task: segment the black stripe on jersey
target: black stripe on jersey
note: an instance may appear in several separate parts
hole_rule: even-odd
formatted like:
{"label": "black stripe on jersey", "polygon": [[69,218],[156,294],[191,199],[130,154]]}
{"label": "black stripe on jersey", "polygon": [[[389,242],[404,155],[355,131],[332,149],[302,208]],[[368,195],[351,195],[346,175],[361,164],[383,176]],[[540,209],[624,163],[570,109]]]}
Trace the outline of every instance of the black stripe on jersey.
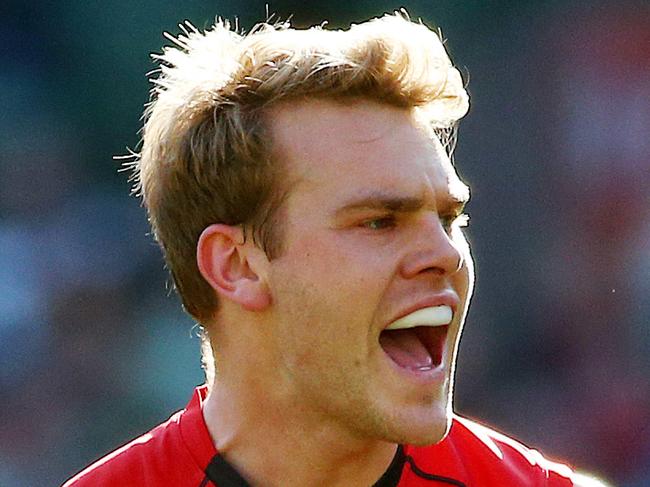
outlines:
{"label": "black stripe on jersey", "polygon": [[420,469],[415,463],[414,459],[409,455],[406,456],[406,461],[410,463],[412,471],[418,476],[425,479],[449,484],[458,487],[467,487],[465,483],[459,481],[452,478],[427,473]]}

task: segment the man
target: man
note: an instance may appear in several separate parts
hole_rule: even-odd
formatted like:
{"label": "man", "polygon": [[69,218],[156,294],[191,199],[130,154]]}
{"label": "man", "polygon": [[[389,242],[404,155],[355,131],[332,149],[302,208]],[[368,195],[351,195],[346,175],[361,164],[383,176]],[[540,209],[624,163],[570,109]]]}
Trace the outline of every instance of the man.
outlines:
{"label": "man", "polygon": [[207,387],[198,388],[188,407],[160,426],[94,464],[65,486],[411,486],[574,485],[575,477],[569,468],[552,462],[508,438],[451,413],[455,356],[474,281],[472,258],[461,228],[468,222],[462,210],[470,194],[450,163],[455,123],[467,112],[469,102],[458,71],[452,66],[439,38],[425,27],[396,14],[358,25],[347,31],[304,30],[265,25],[242,37],[221,22],[204,35],[190,26],[160,57],[163,65],[145,123],[142,152],[135,168],[138,187],[186,310],[203,325]]}

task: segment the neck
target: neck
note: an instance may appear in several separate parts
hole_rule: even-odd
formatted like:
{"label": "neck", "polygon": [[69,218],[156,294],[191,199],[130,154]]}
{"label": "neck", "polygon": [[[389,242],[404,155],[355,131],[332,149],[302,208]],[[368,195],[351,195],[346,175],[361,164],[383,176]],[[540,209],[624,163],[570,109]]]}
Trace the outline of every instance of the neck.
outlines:
{"label": "neck", "polygon": [[263,381],[253,376],[245,377],[234,377],[234,382],[223,377],[220,371],[202,408],[208,429],[218,451],[253,486],[299,485],[304,486],[372,486],[388,468],[396,452],[397,445],[383,441],[360,438],[332,421],[308,411],[296,401],[276,390],[268,391],[268,380]]}

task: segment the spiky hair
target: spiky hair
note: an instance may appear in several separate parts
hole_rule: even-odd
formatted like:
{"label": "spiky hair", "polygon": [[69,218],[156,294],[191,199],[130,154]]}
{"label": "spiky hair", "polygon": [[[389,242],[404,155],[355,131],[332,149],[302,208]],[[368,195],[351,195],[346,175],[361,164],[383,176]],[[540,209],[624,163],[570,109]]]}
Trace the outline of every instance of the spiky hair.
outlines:
{"label": "spiky hair", "polygon": [[227,22],[220,20],[204,34],[187,22],[181,25],[182,33],[177,37],[167,36],[176,44],[155,56],[161,63],[160,75],[155,79],[151,102],[146,110],[141,154],[134,164],[135,189],[143,196],[154,234],[164,251],[167,263],[187,311],[203,323],[209,322],[218,304],[217,296],[198,270],[195,256],[197,241],[202,231],[212,223],[241,224],[249,227],[271,258],[281,252],[278,235],[281,224],[271,218],[279,204],[283,166],[272,158],[272,144],[264,114],[277,103],[294,99],[317,98],[339,99],[362,98],[417,111],[441,137],[449,152],[453,149],[453,127],[468,109],[468,97],[458,70],[451,63],[439,34],[399,12],[340,30],[330,30],[320,27],[298,30],[285,23],[259,25],[246,35],[235,32]]}

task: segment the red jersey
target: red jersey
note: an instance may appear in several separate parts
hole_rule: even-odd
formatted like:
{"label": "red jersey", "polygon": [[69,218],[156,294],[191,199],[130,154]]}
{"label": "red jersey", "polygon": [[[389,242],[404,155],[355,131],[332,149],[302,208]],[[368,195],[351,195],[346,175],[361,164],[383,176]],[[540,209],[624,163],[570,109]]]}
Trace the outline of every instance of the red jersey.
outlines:
{"label": "red jersey", "polygon": [[[391,465],[374,487],[490,487],[494,486],[539,487],[561,487],[573,485],[570,468],[547,460],[539,452],[532,450],[505,436],[469,420],[454,415],[449,435],[438,444],[424,447],[400,445]],[[166,422],[98,461],[65,483],[63,487],[132,487],[155,486],[193,487],[244,487],[249,485],[241,476],[216,450],[204,421],[201,405],[207,394],[206,387],[198,387],[187,407],[174,415]]]}

